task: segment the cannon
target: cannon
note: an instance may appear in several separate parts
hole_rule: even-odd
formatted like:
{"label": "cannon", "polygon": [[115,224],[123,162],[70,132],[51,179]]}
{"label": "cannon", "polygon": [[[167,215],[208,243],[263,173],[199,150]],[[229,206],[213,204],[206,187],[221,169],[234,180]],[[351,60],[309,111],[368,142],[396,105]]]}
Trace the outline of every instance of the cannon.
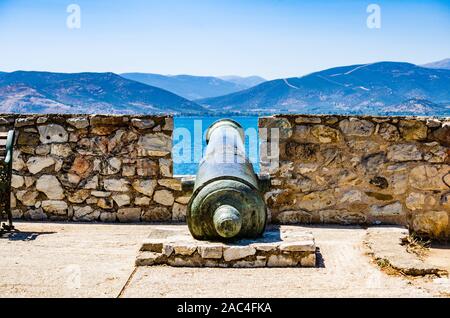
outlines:
{"label": "cannon", "polygon": [[199,240],[228,240],[242,238],[255,238],[260,236],[264,233],[267,217],[267,210],[261,192],[260,184],[251,164],[246,156],[244,142],[245,138],[242,127],[235,121],[228,119],[223,119],[212,124],[206,132],[206,139],[207,145],[205,153],[199,164],[198,170],[193,187],[193,194],[188,204],[187,219],[189,230],[193,237]]}

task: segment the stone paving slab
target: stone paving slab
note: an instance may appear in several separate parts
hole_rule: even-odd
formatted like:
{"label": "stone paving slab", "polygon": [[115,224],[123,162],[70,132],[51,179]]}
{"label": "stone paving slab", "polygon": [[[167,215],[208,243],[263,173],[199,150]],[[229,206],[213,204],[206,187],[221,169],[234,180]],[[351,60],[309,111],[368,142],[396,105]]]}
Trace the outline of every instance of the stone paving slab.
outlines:
{"label": "stone paving slab", "polygon": [[316,247],[313,233],[302,228],[285,226],[275,227],[269,227],[261,238],[253,239],[242,239],[229,243],[201,241],[195,239],[190,235],[187,226],[174,226],[166,225],[152,228],[148,238],[143,241],[140,251],[136,259],[136,266],[168,265],[176,267],[222,267],[245,268],[272,267],[314,267],[316,263]]}
{"label": "stone paving slab", "polygon": [[421,259],[416,255],[407,251],[406,247],[402,245],[402,239],[408,236],[409,234],[408,230],[402,227],[392,226],[380,226],[369,228],[367,231],[365,242],[370,249],[370,253],[376,261],[381,261],[386,262],[394,269],[402,274],[414,276],[434,275],[441,276],[447,276],[448,273],[445,267],[438,267],[425,259]]}

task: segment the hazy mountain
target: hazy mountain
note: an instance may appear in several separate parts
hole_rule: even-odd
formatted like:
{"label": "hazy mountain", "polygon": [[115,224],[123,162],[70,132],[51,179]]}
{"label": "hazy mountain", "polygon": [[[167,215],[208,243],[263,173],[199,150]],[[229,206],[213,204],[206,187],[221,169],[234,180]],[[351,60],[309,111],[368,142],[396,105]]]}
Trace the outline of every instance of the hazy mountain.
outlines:
{"label": "hazy mountain", "polygon": [[264,78],[257,76],[242,77],[238,76],[230,75],[232,76],[222,76],[218,78],[243,86],[245,88],[249,88],[260,84],[266,81]]}
{"label": "hazy mountain", "polygon": [[146,73],[122,73],[121,76],[125,78],[143,83],[149,85],[161,88],[170,91],[187,99],[193,100],[219,96],[229,94],[249,88],[249,86],[243,83],[238,83],[238,81],[230,81],[215,77],[202,76],[180,75],[170,76]]}
{"label": "hazy mountain", "polygon": [[247,111],[270,113],[288,112],[305,113],[318,113],[381,114],[390,112],[396,106],[402,105],[403,109],[410,107],[418,111],[417,115],[422,114],[420,107],[414,107],[410,101],[418,101],[429,109],[432,104],[434,110],[444,115],[450,115],[450,110],[448,106],[450,99],[450,70],[424,68],[408,63],[386,62],[380,62],[371,64],[346,66],[333,68],[296,78],[280,79],[266,82],[252,88],[239,92],[219,97],[202,100],[197,102],[212,110]]}
{"label": "hazy mountain", "polygon": [[204,108],[195,103],[167,91],[161,89],[126,79],[113,73],[85,73],[67,74],[61,73],[16,71],[11,73],[0,73],[0,112],[5,113],[108,113],[119,114],[140,113],[144,114],[171,113],[199,114],[205,112]]}
{"label": "hazy mountain", "polygon": [[450,58],[448,58],[443,60],[430,63],[423,65],[423,67],[438,69],[446,69],[450,70]]}

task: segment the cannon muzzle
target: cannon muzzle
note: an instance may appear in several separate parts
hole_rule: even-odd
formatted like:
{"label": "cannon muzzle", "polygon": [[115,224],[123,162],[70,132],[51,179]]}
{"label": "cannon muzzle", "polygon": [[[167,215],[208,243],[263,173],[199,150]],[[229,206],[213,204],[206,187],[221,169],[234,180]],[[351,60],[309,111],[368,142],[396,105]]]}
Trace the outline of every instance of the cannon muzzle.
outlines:
{"label": "cannon muzzle", "polygon": [[204,157],[200,161],[191,199],[188,205],[187,220],[190,232],[196,239],[205,240],[219,239],[224,240],[236,238],[252,238],[260,236],[264,232],[267,216],[266,207],[262,197],[258,179],[245,153],[243,128],[233,120],[225,119],[213,124],[206,133],[207,145]]}

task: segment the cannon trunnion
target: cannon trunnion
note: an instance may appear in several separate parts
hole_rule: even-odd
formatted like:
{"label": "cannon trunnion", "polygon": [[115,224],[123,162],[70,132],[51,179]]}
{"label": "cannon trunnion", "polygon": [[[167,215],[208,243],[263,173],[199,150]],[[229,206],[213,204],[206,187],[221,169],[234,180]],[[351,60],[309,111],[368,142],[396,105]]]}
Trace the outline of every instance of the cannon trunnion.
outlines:
{"label": "cannon trunnion", "polygon": [[200,163],[191,199],[188,205],[187,218],[189,229],[194,238],[201,240],[224,240],[236,238],[254,238],[262,235],[265,229],[267,214],[265,203],[262,197],[258,180],[251,164],[245,154],[244,135],[242,127],[234,121],[225,119],[215,123],[208,129],[206,137],[207,141],[207,146],[205,154]]}

